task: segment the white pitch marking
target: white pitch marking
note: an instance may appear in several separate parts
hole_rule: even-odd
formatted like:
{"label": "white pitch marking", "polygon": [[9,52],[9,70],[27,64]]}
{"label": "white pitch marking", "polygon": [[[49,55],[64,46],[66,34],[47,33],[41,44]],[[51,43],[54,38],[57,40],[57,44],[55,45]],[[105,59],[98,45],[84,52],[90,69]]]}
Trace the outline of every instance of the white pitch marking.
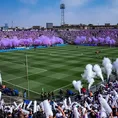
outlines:
{"label": "white pitch marking", "polygon": [[[47,70],[41,68],[31,67],[29,65],[29,68],[40,69],[47,71]],[[14,62],[7,61],[3,61],[6,62],[14,64]],[[15,63],[21,66],[23,63],[22,64],[20,63]],[[26,66],[21,67],[20,69],[24,67]],[[20,61],[15,61],[18,62]],[[12,68],[11,70],[13,70]],[[24,61],[24,63],[25,63],[25,62]],[[19,69],[19,68],[18,67],[18,69]]]}
{"label": "white pitch marking", "polygon": [[[27,88],[22,87],[18,85],[15,85],[9,82],[3,80],[3,82],[5,82],[11,85],[24,89],[25,90],[29,90]],[[31,92],[39,95],[41,94],[32,90],[30,90],[28,91],[32,91]]]}
{"label": "white pitch marking", "polygon": [[67,85],[62,87],[54,90],[54,92],[64,88],[69,86],[73,84],[69,84]]}
{"label": "white pitch marking", "polygon": [[[12,78],[14,79],[9,79],[7,82],[21,78],[27,77],[25,76],[20,76],[22,77]],[[37,73],[27,75],[29,76],[41,73],[46,71],[48,70],[43,70]]]}
{"label": "white pitch marking", "polygon": [[[26,67],[24,66],[25,65],[25,61],[22,61],[22,63],[16,63],[21,61],[13,61],[13,62],[10,62],[10,61],[3,61],[3,62],[8,62],[8,63],[14,64],[14,63],[19,65],[23,65],[24,67]],[[35,67],[29,67],[29,68],[35,68]],[[40,63],[39,64],[40,64]],[[23,64],[24,64],[24,65]]]}

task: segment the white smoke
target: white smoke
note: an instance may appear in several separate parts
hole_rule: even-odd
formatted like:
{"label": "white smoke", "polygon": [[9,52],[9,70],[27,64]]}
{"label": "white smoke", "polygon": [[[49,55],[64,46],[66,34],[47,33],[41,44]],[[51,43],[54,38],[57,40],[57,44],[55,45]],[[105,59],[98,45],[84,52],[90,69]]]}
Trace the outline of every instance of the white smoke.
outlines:
{"label": "white smoke", "polygon": [[118,57],[115,62],[114,60],[113,67],[117,75],[118,78]]}
{"label": "white smoke", "polygon": [[81,93],[81,89],[83,86],[81,83],[81,81],[75,81],[75,79],[72,83],[74,87],[78,92],[79,90],[80,95]]}
{"label": "white smoke", "polygon": [[108,58],[104,58],[103,61],[102,65],[104,66],[104,70],[107,75],[107,78],[108,80],[112,72],[112,67],[111,60]]}
{"label": "white smoke", "polygon": [[97,64],[95,65],[94,65],[93,69],[96,73],[97,76],[100,77],[103,82],[104,82],[104,77],[103,79],[102,71],[99,65]]}
{"label": "white smoke", "polygon": [[92,79],[89,79],[88,81],[89,83],[88,88],[90,91],[90,89],[94,82],[94,81],[93,77]]}
{"label": "white smoke", "polygon": [[94,67],[90,64],[88,64],[87,66],[86,64],[86,69],[84,70],[84,74],[80,75],[83,76],[81,77],[87,80],[89,84],[88,87],[89,91],[91,89],[89,88],[93,85],[95,76],[97,75],[95,74],[97,73],[93,72],[92,67]]}

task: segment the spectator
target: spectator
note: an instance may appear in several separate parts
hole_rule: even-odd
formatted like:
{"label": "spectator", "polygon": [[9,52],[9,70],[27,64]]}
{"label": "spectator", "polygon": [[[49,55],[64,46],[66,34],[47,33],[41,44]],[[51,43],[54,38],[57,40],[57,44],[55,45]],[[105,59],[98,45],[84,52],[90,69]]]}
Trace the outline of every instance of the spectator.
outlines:
{"label": "spectator", "polygon": [[27,93],[25,89],[23,93],[23,98],[26,99],[27,97]]}

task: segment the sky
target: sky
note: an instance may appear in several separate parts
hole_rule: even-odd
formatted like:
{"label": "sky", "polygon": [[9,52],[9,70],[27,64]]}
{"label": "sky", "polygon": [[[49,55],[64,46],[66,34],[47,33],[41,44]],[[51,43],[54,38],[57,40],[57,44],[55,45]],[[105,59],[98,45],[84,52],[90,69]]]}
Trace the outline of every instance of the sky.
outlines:
{"label": "sky", "polygon": [[65,12],[65,23],[68,24],[81,24],[79,23],[86,24],[102,24],[106,23],[117,24],[118,22],[118,0],[0,0],[0,26],[4,26],[5,23],[9,23],[8,24],[10,28],[12,25],[12,20],[13,22],[13,26],[26,27],[37,26],[35,25],[42,26],[46,27],[46,23],[52,23],[55,25],[60,25],[61,23],[61,17],[60,4],[63,3],[64,3],[66,7]]}

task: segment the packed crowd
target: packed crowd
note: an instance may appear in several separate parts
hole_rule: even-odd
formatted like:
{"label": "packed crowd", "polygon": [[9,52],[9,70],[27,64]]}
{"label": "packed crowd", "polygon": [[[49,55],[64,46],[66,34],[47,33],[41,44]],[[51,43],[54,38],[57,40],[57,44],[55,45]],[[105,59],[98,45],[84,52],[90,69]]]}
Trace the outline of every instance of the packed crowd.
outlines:
{"label": "packed crowd", "polygon": [[[103,30],[84,30],[70,31],[63,31],[63,32],[61,31],[59,32],[60,36],[64,38],[66,40],[68,41],[66,42],[72,43],[73,43],[73,42],[78,44],[79,43],[97,43],[95,42],[99,43],[102,38],[102,41],[101,43],[107,43],[103,41],[104,40],[108,37],[111,39],[114,39],[117,43],[118,41],[118,30],[109,30],[111,29],[107,30],[109,29],[105,30],[105,29]],[[81,41],[82,42],[75,41],[79,38]]]}
{"label": "packed crowd", "polygon": [[62,39],[58,37],[53,36],[53,37],[50,38],[46,36],[42,35],[36,39],[33,40],[32,38],[24,39],[19,39],[15,36],[11,39],[7,37],[2,39],[0,42],[0,48],[3,49],[17,48],[20,47],[30,47],[34,46],[32,47],[43,46],[53,46],[57,44],[64,44],[63,39]]}
{"label": "packed crowd", "polygon": [[25,102],[25,101],[19,104],[18,105],[15,101],[12,105],[8,106],[6,106],[1,96],[0,107],[0,118],[117,118],[118,116],[118,92],[117,94],[118,88],[118,82],[116,79],[115,81],[111,81],[107,84],[102,84],[100,88],[96,91],[93,94],[90,90],[90,92],[81,90],[81,93],[83,94],[75,94],[77,95],[73,97],[75,98],[71,100],[71,97],[65,98],[61,101],[57,101],[51,100],[49,99],[39,103],[39,102],[36,101],[32,102],[33,101]]}
{"label": "packed crowd", "polygon": [[115,39],[116,40],[118,36],[118,30],[116,29],[117,30],[113,29],[106,29],[108,30],[103,29],[101,30],[83,30],[67,31],[6,31],[8,32],[4,31],[5,32],[1,31],[0,32],[0,40],[6,36],[9,36],[10,40],[11,39],[15,36],[19,38],[17,39],[25,39],[29,38],[36,39],[41,35],[44,35],[50,37],[54,36],[58,37],[62,37],[67,40],[70,36],[70,39],[74,40],[77,36],[82,36],[93,37],[93,35],[96,39],[96,37],[100,37],[105,38],[107,36],[108,36],[112,39]]}
{"label": "packed crowd", "polygon": [[[15,102],[9,106],[4,104],[5,103],[1,96],[1,91],[0,94],[0,112],[1,118],[117,118],[118,116],[118,82],[117,77],[118,73],[118,59],[112,63],[110,59],[109,58],[105,58],[101,61],[103,66],[101,70],[101,67],[97,64],[93,65],[89,64],[86,65],[84,72],[85,73],[81,75],[84,80],[85,78],[88,82],[88,89],[84,88],[81,81],[75,81],[74,79],[72,83],[74,87],[78,92],[76,94],[69,90],[65,91],[67,92],[66,96],[64,96],[63,95],[63,91],[61,89],[60,92],[61,99],[59,100],[54,99],[54,94],[53,92],[48,94],[48,98],[46,95],[46,92],[45,92],[41,94],[42,98],[42,101],[30,101],[25,99],[23,102],[17,104],[16,102]],[[95,76],[101,78],[102,82],[99,88],[95,91],[90,91],[90,89],[94,82],[94,81]],[[104,79],[102,72],[103,72],[107,75],[107,79]],[[113,73],[114,71],[114,77],[109,75],[113,75],[112,71]],[[0,83],[2,83],[2,79],[1,78]],[[107,80],[107,82],[104,81]]]}
{"label": "packed crowd", "polygon": [[0,84],[0,89],[3,94],[10,96],[18,96],[19,95],[19,91],[16,89],[8,88],[7,86],[3,85],[1,86]]}
{"label": "packed crowd", "polygon": [[48,46],[56,44],[63,44],[64,42],[74,44],[100,44],[104,45],[105,44],[109,44],[114,45],[118,43],[118,30],[107,30],[103,29],[105,30],[86,30],[68,31],[12,31],[6,32],[0,31],[0,48],[11,48],[25,46],[35,46],[44,45]]}

